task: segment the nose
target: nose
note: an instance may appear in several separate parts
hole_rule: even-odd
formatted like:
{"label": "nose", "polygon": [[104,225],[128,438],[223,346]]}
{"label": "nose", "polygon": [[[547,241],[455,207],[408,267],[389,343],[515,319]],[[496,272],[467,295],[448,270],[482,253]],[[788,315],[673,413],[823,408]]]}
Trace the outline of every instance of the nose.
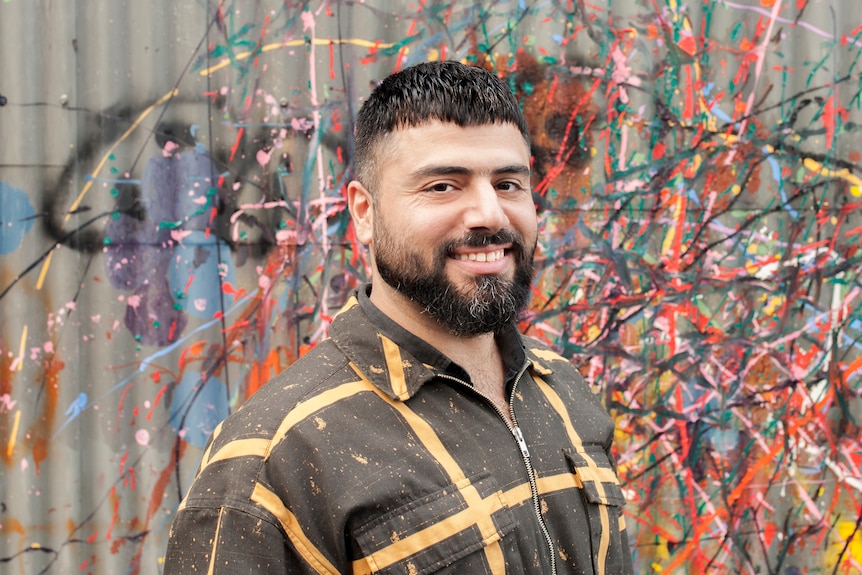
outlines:
{"label": "nose", "polygon": [[464,224],[469,229],[486,229],[495,232],[507,226],[509,222],[506,212],[495,187],[489,181],[475,185],[466,196],[468,203],[465,209]]}

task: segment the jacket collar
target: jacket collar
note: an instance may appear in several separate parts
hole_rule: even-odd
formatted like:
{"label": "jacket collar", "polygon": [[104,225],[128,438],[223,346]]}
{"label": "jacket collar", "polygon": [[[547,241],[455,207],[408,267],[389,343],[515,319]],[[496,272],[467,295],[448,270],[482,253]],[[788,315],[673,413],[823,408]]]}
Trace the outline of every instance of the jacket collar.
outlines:
{"label": "jacket collar", "polygon": [[329,335],[333,342],[363,376],[392,399],[404,401],[416,394],[423,384],[433,378],[436,373],[431,367],[419,361],[410,353],[397,344],[392,335],[388,335],[372,322],[359,302],[359,294],[353,294],[335,317],[329,329]]}
{"label": "jacket collar", "polygon": [[[444,373],[469,382],[469,377],[466,371],[438,350],[402,327],[375,307],[369,299],[370,285],[360,287],[349,299],[336,316],[329,330],[330,337],[339,349],[366,378],[392,399],[404,401],[415,395],[424,383]],[[511,331],[503,337],[510,359],[509,371],[517,371],[525,362],[524,340],[513,325]],[[534,357],[533,367],[539,374],[551,373],[548,369],[536,364]]]}

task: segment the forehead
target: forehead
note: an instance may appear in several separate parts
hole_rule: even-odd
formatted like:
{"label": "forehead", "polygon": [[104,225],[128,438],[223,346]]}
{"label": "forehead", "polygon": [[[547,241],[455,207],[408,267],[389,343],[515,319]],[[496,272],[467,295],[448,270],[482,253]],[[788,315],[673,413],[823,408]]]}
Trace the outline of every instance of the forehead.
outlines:
{"label": "forehead", "polygon": [[456,124],[437,121],[430,121],[417,126],[401,127],[390,133],[381,144],[379,157],[381,169],[394,164],[417,166],[424,163],[440,163],[456,165],[486,165],[496,168],[502,165],[512,165],[521,164],[529,166],[530,149],[522,134],[514,124],[506,123],[499,123],[474,126],[460,126]]}

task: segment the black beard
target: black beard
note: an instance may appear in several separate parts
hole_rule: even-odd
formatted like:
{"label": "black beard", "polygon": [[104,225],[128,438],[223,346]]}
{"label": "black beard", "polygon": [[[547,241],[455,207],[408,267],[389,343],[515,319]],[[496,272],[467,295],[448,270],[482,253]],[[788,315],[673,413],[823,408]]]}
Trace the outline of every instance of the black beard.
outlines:
{"label": "black beard", "polygon": [[[471,233],[460,241],[452,241],[439,247],[433,255],[433,266],[430,270],[420,255],[404,246],[396,248],[384,230],[377,230],[375,260],[380,278],[421,307],[455,336],[472,336],[489,333],[498,333],[512,325],[526,308],[530,297],[533,272],[533,249],[527,249],[521,236],[510,230],[502,230],[494,234]],[[512,281],[493,275],[477,276],[473,289],[464,294],[446,277],[445,266],[454,249],[461,246],[480,247],[493,244],[510,244],[515,261],[515,273]]]}

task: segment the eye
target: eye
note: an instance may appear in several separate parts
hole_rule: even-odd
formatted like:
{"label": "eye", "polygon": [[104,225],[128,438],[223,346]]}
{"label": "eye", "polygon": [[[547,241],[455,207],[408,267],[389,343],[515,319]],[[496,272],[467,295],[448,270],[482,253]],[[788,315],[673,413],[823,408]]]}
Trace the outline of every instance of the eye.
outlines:
{"label": "eye", "polygon": [[425,188],[424,191],[434,193],[445,193],[450,191],[454,188],[452,184],[443,182],[439,182],[431,185]]}
{"label": "eye", "polygon": [[523,186],[519,182],[515,181],[503,181],[496,184],[497,188],[502,191],[509,192],[515,192],[523,190]]}

